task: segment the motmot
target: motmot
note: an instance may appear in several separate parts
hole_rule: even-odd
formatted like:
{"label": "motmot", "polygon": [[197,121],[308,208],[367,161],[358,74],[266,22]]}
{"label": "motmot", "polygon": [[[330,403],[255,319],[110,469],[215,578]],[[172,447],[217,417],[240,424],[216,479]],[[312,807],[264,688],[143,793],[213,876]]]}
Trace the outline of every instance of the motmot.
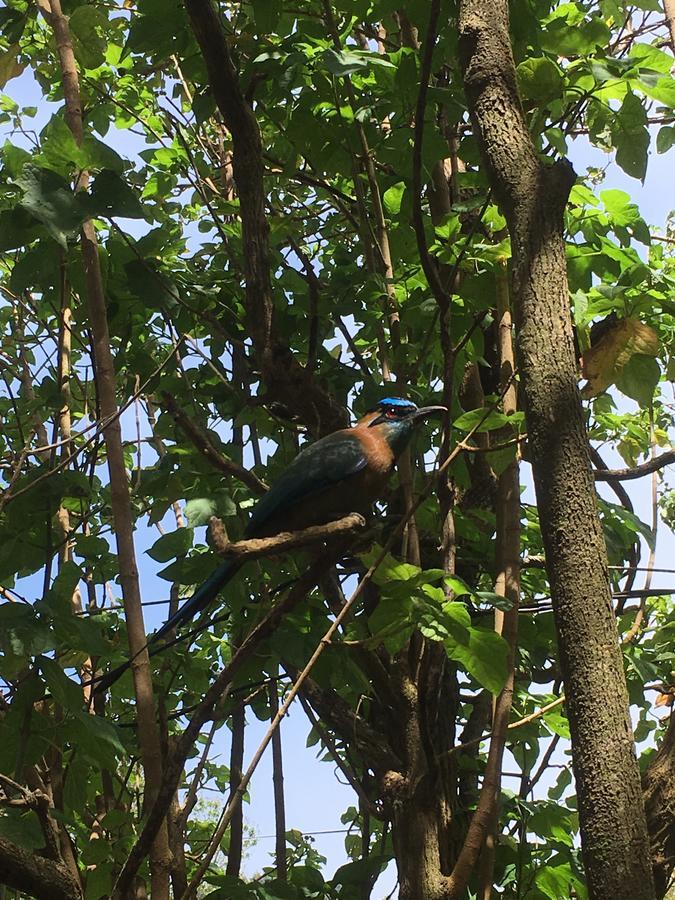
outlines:
{"label": "motmot", "polygon": [[[328,523],[352,512],[368,513],[373,503],[382,496],[397,460],[411,440],[415,427],[429,416],[447,412],[444,406],[417,407],[412,401],[388,396],[366,413],[353,427],[336,431],[303,448],[255,506],[245,532],[245,538],[258,538]],[[172,617],[152,635],[148,643],[153,644],[192,619],[211,604],[244,563],[240,561],[226,561],[219,566]],[[102,677],[97,690],[106,688],[128,667],[128,662]]]}

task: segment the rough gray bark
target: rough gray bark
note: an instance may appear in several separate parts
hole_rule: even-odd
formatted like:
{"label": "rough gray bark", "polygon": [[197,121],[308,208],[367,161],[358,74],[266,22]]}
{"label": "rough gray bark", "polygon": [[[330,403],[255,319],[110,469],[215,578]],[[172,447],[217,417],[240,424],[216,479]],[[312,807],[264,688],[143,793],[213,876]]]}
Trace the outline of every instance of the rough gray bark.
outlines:
{"label": "rough gray bark", "polygon": [[65,865],[38,855],[19,846],[10,841],[0,838],[0,884],[6,885],[39,900],[80,900],[81,896],[80,886],[72,877]]}
{"label": "rough gray bark", "polygon": [[668,728],[658,752],[652,759],[643,779],[644,796],[648,830],[650,835],[652,864],[657,897],[663,898],[672,882],[675,869],[675,715],[671,712]]}
{"label": "rough gray bark", "polygon": [[576,375],[563,238],[563,212],[575,174],[565,161],[545,166],[536,154],[520,104],[511,49],[507,0],[462,0],[459,15],[460,59],[472,121],[492,186],[508,222],[513,254],[513,294],[519,363],[539,512],[550,580],[573,745],[573,760],[578,793],[583,855],[591,898],[642,900],[654,897],[647,835],[624,676],[610,599],[604,540],[597,514],[587,438]]}

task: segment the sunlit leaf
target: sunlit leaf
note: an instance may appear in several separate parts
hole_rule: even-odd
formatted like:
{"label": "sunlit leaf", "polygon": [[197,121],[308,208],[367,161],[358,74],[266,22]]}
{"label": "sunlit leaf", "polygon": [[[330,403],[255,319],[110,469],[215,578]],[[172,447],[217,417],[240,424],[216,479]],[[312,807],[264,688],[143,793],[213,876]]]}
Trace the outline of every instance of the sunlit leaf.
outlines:
{"label": "sunlit leaf", "polygon": [[563,84],[563,76],[558,66],[549,57],[533,57],[524,61],[517,67],[518,85],[523,96],[538,103],[545,103],[560,96]]}

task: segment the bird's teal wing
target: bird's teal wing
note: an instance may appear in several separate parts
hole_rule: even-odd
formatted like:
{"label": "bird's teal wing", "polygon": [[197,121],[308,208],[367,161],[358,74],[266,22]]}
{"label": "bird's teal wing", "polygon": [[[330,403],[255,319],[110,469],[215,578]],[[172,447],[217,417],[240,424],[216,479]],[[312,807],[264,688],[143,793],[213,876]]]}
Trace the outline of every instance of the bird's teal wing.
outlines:
{"label": "bird's teal wing", "polygon": [[321,492],[366,468],[367,460],[361,443],[356,435],[347,431],[338,431],[323,438],[301,451],[288,467],[275,482],[267,494],[260,499],[255,508],[246,531],[248,536],[255,536],[268,522],[290,510],[301,501]]}

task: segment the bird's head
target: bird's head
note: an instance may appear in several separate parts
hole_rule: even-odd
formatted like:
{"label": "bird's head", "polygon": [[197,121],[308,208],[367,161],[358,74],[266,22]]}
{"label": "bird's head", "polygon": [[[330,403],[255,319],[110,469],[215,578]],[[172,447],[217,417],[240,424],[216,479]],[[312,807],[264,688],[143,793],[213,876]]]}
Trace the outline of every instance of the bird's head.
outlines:
{"label": "bird's head", "polygon": [[358,423],[359,427],[377,428],[397,456],[402,452],[412,435],[414,427],[429,416],[442,414],[448,411],[445,406],[428,406],[419,408],[411,401],[393,397],[387,397],[378,402]]}

